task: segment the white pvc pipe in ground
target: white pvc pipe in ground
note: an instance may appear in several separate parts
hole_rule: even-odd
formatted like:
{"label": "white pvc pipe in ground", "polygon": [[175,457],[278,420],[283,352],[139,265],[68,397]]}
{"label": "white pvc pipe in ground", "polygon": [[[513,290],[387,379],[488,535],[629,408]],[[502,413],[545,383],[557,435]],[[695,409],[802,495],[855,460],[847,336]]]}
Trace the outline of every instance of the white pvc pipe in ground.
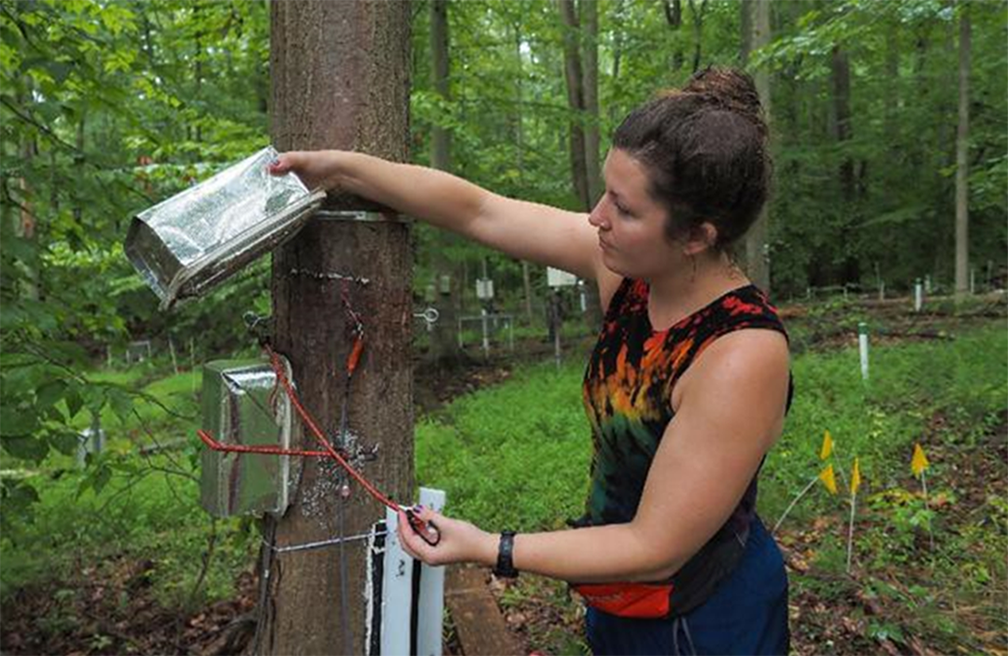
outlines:
{"label": "white pvc pipe in ground", "polygon": [[858,326],[859,338],[859,345],[860,359],[862,379],[866,382],[869,378],[869,352],[867,326],[866,322],[859,322]]}

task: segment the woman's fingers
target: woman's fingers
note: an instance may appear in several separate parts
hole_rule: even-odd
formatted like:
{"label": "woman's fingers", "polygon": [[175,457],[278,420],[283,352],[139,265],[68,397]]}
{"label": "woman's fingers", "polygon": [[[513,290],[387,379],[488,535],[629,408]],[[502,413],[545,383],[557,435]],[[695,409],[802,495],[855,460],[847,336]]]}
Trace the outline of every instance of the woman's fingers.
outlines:
{"label": "woman's fingers", "polygon": [[421,560],[427,563],[429,557],[424,550],[427,545],[415,533],[409,525],[409,520],[405,513],[401,511],[398,514],[398,525],[397,530],[400,542],[409,555],[415,559]]}
{"label": "woman's fingers", "polygon": [[268,172],[273,175],[284,175],[294,169],[296,160],[298,154],[293,152],[279,154],[268,166]]}

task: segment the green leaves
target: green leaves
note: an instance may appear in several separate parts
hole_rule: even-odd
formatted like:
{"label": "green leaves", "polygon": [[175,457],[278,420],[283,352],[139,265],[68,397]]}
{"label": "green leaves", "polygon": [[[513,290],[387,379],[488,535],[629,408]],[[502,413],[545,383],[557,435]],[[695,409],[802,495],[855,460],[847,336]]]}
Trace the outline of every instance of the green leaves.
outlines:
{"label": "green leaves", "polygon": [[2,418],[3,424],[2,435],[12,437],[17,437],[29,435],[38,427],[38,420],[36,415],[34,414],[32,406],[21,404],[17,406],[6,405],[1,406],[3,409]]}

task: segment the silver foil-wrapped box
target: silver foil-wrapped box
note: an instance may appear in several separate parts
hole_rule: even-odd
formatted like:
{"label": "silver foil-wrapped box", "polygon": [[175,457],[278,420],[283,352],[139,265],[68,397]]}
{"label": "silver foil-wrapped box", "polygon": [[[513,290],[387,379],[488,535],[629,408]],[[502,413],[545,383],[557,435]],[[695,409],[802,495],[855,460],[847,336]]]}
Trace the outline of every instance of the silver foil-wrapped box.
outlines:
{"label": "silver foil-wrapped box", "polygon": [[325,191],[311,191],[292,173],[281,176],[270,175],[266,167],[278,155],[275,149],[268,147],[206,180],[136,215],[131,222],[124,247],[127,257],[161,300],[161,309],[166,309],[179,299],[197,296],[257,258],[292,237],[324,200]]}
{"label": "silver foil-wrapped box", "polygon": [[[221,360],[204,364],[201,398],[203,430],[222,445],[267,446],[288,449],[300,445],[300,423],[294,415],[290,401],[282,386],[277,385],[276,374],[266,360],[249,361]],[[229,452],[207,448],[202,451],[201,486],[201,506],[214,517],[272,514],[280,517],[285,511],[293,494],[301,464],[299,456]],[[289,381],[291,374],[289,364],[282,360]]]}

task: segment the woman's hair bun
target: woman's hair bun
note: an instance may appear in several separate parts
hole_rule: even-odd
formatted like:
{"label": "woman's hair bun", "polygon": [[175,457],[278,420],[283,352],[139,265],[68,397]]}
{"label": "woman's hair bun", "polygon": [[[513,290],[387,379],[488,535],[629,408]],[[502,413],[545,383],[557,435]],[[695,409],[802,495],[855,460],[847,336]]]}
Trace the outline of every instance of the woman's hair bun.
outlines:
{"label": "woman's hair bun", "polygon": [[682,89],[681,93],[697,95],[725,109],[743,114],[751,119],[759,126],[764,134],[766,130],[764,122],[762,108],[758,92],[752,78],[743,71],[732,68],[709,67],[696,73]]}

